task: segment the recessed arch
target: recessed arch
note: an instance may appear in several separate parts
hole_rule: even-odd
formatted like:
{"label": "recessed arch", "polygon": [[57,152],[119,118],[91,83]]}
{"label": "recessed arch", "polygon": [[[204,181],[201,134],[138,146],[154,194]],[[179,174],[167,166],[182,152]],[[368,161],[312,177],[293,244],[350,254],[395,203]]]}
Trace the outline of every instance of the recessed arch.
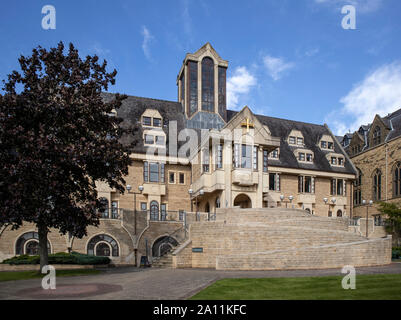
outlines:
{"label": "recessed arch", "polygon": [[[35,231],[31,231],[21,234],[17,239],[14,247],[15,249],[15,255],[21,255],[26,254],[31,255],[35,255],[39,254],[38,249],[39,251],[39,234]],[[50,244],[49,240],[47,241],[48,253],[50,254],[52,251],[51,242]]]}
{"label": "recessed arch", "polygon": [[152,245],[152,256],[155,257],[160,257],[165,255],[166,254],[175,247],[178,246],[178,241],[174,238],[167,235],[168,236],[163,236],[156,239]]}
{"label": "recessed arch", "polygon": [[240,207],[242,209],[248,208],[252,208],[252,202],[249,196],[245,194],[240,194],[235,198],[234,202],[234,206],[236,207]]}
{"label": "recessed arch", "polygon": [[[110,254],[107,256],[114,257],[118,257],[120,254],[120,247],[118,243],[115,239],[115,238],[107,234],[102,233],[94,236],[87,242],[87,254],[90,255],[97,255],[97,249],[99,245],[99,244],[103,243],[108,245],[110,249]],[[107,248],[103,245],[99,247],[99,254],[101,251],[101,249],[105,249]],[[101,255],[104,256],[106,255]]]}

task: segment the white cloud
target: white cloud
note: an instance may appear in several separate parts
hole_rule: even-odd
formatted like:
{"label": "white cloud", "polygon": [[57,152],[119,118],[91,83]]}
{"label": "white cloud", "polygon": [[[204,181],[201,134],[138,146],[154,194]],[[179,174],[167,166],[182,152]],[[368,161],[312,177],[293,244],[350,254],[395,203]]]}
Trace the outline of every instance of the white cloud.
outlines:
{"label": "white cloud", "polygon": [[344,97],[339,101],[344,105],[340,112],[334,111],[327,121],[330,123],[337,134],[344,134],[347,129],[354,131],[358,129],[360,125],[367,124],[372,122],[376,114],[385,116],[401,107],[401,62],[395,62],[390,64],[384,65],[378,68],[366,76],[363,81],[355,85],[353,89]]}
{"label": "white cloud", "polygon": [[252,87],[256,85],[257,81],[255,76],[250,73],[246,67],[237,67],[234,71],[233,75],[227,79],[227,103],[228,107],[236,109],[238,106],[240,96],[247,95]]}
{"label": "white cloud", "polygon": [[307,57],[311,57],[317,55],[319,53],[320,49],[316,47],[317,48],[311,48],[313,49],[306,50],[305,54]]}
{"label": "white cloud", "polygon": [[283,73],[288,70],[294,68],[295,64],[291,62],[285,62],[283,58],[278,58],[267,55],[263,59],[264,64],[271,77],[276,81],[280,79],[281,78]]}
{"label": "white cloud", "polygon": [[361,13],[366,13],[373,12],[377,10],[381,7],[383,0],[314,0],[316,4],[339,5],[343,6],[346,5],[352,5]]}
{"label": "white cloud", "polygon": [[154,39],[154,37],[146,26],[142,26],[142,31],[141,33],[143,37],[142,48],[145,56],[148,60],[152,60],[150,50],[150,44]]}

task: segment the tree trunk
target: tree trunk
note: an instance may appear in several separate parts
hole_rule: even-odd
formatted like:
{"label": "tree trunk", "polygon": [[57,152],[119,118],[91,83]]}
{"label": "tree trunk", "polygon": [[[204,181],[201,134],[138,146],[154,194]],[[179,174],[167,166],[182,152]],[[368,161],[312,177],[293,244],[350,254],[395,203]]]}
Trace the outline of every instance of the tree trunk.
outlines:
{"label": "tree trunk", "polygon": [[48,231],[46,226],[42,224],[38,224],[39,244],[40,265],[40,272],[39,270],[40,274],[42,269],[45,265],[48,265],[48,251],[47,244],[48,242],[47,237]]}

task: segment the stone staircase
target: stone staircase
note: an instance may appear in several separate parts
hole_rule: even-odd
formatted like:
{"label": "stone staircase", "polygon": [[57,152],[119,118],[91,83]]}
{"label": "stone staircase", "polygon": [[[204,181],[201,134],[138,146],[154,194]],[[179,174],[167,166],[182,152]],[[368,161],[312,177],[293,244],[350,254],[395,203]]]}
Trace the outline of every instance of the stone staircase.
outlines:
{"label": "stone staircase", "polygon": [[154,259],[152,263],[152,267],[155,268],[173,268],[173,259],[172,252],[170,252],[160,257]]}
{"label": "stone staircase", "polygon": [[232,208],[218,210],[215,222],[198,222],[190,225],[190,242],[179,247],[172,255],[173,266],[189,266],[199,268],[215,268],[221,270],[257,270],[338,268],[345,265],[362,266],[384,265],[391,262],[391,237],[368,240],[360,235],[348,231],[348,220],[343,218],[333,218],[313,216],[302,210],[277,208],[261,209],[244,209]]}

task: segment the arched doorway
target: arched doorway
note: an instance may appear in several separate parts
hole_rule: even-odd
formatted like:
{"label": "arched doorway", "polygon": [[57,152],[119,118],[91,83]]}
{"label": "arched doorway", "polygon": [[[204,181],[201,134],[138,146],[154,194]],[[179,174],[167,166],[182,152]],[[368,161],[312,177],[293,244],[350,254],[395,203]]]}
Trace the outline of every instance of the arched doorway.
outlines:
{"label": "arched doorway", "polygon": [[169,236],[165,236],[160,238],[155,241],[152,247],[152,256],[155,257],[160,257],[168,253],[170,250],[178,245],[178,242],[173,238]]}
{"label": "arched doorway", "polygon": [[241,194],[237,196],[234,201],[234,206],[237,207],[239,206],[240,207],[243,209],[248,208],[252,208],[252,203],[250,198],[245,194]]}
{"label": "arched doorway", "polygon": [[337,213],[337,217],[342,217],[343,215],[341,210],[338,210]]}

